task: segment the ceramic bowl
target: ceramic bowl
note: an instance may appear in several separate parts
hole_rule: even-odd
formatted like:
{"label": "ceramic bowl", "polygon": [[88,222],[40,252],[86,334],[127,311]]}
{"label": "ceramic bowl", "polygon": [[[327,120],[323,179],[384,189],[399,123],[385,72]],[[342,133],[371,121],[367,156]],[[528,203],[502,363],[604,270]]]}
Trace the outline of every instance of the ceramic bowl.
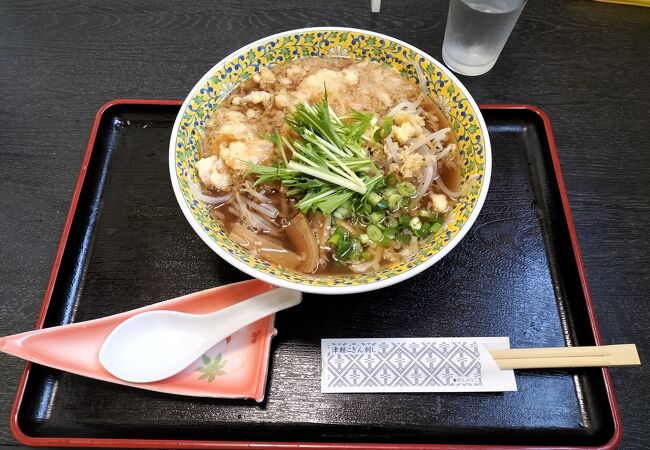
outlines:
{"label": "ceramic bowl", "polygon": [[[194,230],[208,246],[229,263],[252,276],[272,284],[302,291],[323,294],[344,294],[373,290],[394,284],[409,278],[432,266],[456,246],[471,227],[480,211],[487,193],[491,171],[491,150],[486,125],[476,103],[466,89],[447,68],[426,53],[400,40],[374,32],[347,28],[324,27],[291,30],[261,39],[230,54],[208,71],[193,88],[183,103],[174,125],[170,141],[169,166],[174,193],[185,216]],[[475,179],[470,190],[458,200],[443,229],[424,247],[409,259],[371,273],[334,276],[314,276],[288,270],[255,257],[229,239],[209,212],[208,205],[196,199],[188,185],[199,180],[194,168],[198,153],[201,132],[212,112],[229,94],[235,86],[244,81],[264,66],[271,66],[306,57],[342,57],[374,61],[391,68],[415,84],[419,81],[413,62],[417,64],[426,79],[426,91],[447,117],[458,140],[462,160],[461,179],[465,181],[471,177]]]}

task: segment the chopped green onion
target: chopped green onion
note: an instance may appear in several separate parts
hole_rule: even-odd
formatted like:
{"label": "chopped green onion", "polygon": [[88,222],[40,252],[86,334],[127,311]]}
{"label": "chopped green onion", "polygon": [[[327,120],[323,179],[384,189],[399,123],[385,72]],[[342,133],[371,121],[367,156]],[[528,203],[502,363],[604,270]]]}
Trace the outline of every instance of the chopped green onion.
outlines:
{"label": "chopped green onion", "polygon": [[399,223],[397,218],[390,216],[389,216],[385,218],[384,223],[387,227],[396,228],[399,226]]}
{"label": "chopped green onion", "polygon": [[393,243],[393,240],[387,237],[386,237],[380,242],[380,246],[381,245],[385,247],[391,247]]}
{"label": "chopped green onion", "polygon": [[381,128],[377,128],[373,135],[373,140],[378,143],[382,140],[382,130]]}
{"label": "chopped green onion", "polygon": [[369,236],[368,235],[364,233],[359,236],[360,242],[363,244],[368,244],[370,240]]}
{"label": "chopped green onion", "polygon": [[403,199],[403,196],[397,193],[393,193],[387,200],[388,206],[391,210],[395,211],[395,210],[399,209],[400,204]]}
{"label": "chopped green onion", "polygon": [[391,239],[395,239],[395,237],[397,230],[394,228],[392,228],[386,227],[383,233],[385,238]]}
{"label": "chopped green onion", "polygon": [[410,227],[413,231],[420,230],[422,227],[422,223],[418,216],[411,218],[409,223]]}
{"label": "chopped green onion", "polygon": [[396,235],[396,239],[400,242],[406,245],[408,245],[409,244],[411,240],[411,236],[407,235],[409,234],[401,233],[401,232]]}
{"label": "chopped green onion", "polygon": [[386,200],[388,200],[391,195],[396,193],[396,189],[393,187],[386,187],[382,192],[382,197]]}
{"label": "chopped green onion", "polygon": [[406,214],[402,214],[399,219],[399,225],[403,227],[407,226],[409,225],[410,217],[410,216]]}
{"label": "chopped green onion", "polygon": [[442,224],[439,222],[434,222],[431,227],[431,231],[432,233],[436,233],[440,231],[442,228]]}
{"label": "chopped green onion", "polygon": [[335,210],[333,214],[336,218],[343,219],[348,217],[352,214],[349,208],[352,206],[347,201],[346,204],[340,206]]}
{"label": "chopped green onion", "polygon": [[376,142],[381,142],[381,140],[387,137],[391,134],[393,121],[393,116],[385,116],[382,121],[382,126],[375,131],[373,135],[373,140]]}
{"label": "chopped green onion", "polygon": [[370,253],[367,251],[362,251],[361,254],[361,259],[364,260],[368,260],[370,257]]}
{"label": "chopped green onion", "polygon": [[334,234],[338,235],[344,238],[346,238],[349,236],[349,232],[346,228],[342,227],[338,226],[340,227],[336,227]]}
{"label": "chopped green onion", "polygon": [[416,193],[417,192],[416,188],[412,183],[408,182],[402,182],[397,184],[396,188],[398,193],[406,197],[413,197]]}
{"label": "chopped green onion", "polygon": [[384,138],[388,137],[391,133],[392,132],[393,118],[392,116],[385,116],[383,122],[383,136]]}
{"label": "chopped green onion", "polygon": [[392,172],[387,175],[386,174],[385,182],[388,186],[392,186],[396,185],[398,181],[397,174],[393,172]]}
{"label": "chopped green onion", "polygon": [[350,211],[349,213],[348,209],[343,206],[341,206],[334,211],[333,216],[336,218],[340,219],[344,219],[349,216]]}
{"label": "chopped green onion", "polygon": [[342,238],[343,237],[337,234],[333,234],[329,239],[328,242],[336,246]]}
{"label": "chopped green onion", "polygon": [[361,243],[359,239],[353,238],[347,241],[343,241],[341,245],[337,247],[336,258],[343,260],[348,260],[357,261],[360,259],[363,248]]}
{"label": "chopped green onion", "polygon": [[370,216],[370,222],[376,224],[382,222],[382,221],[384,218],[384,214],[380,212],[373,212]]}
{"label": "chopped green onion", "polygon": [[383,233],[380,228],[375,225],[370,225],[368,226],[366,231],[369,238],[373,241],[377,242],[381,242],[384,238]]}
{"label": "chopped green onion", "polygon": [[371,206],[376,206],[382,201],[382,197],[378,194],[374,192],[373,192],[368,195],[368,202],[369,202]]}
{"label": "chopped green onion", "polygon": [[337,245],[336,250],[336,255],[335,253],[336,259],[340,260],[345,259],[348,254],[352,249],[353,244],[352,240],[341,240],[339,244]]}
{"label": "chopped green onion", "polygon": [[425,237],[429,235],[431,231],[431,224],[427,223],[424,223],[421,228],[420,232],[423,237]]}

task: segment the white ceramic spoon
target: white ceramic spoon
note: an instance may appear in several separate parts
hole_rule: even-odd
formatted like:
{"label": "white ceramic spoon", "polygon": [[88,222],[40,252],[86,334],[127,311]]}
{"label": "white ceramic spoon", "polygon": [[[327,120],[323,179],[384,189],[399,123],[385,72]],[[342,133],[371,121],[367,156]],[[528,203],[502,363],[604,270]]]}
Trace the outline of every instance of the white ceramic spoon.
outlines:
{"label": "white ceramic spoon", "polygon": [[300,292],[282,288],[278,288],[215,312],[201,315],[170,311],[149,311],[129,318],[114,329],[104,342],[99,353],[99,360],[106,370],[116,377],[129,382],[144,383],[159,381],[181,372],[208,350],[219,342],[243,327],[276,312],[300,304],[302,296]]}

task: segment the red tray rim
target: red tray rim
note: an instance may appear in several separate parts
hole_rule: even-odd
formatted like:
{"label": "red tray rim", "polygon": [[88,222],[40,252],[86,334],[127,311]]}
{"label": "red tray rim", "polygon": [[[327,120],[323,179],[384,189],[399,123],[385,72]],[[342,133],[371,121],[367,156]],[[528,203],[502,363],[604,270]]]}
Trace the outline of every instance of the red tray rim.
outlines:
{"label": "red tray rim", "polygon": [[[26,383],[32,363],[27,362],[21,376],[10,416],[10,428],[13,435],[20,443],[31,446],[103,447],[108,448],[190,448],[223,449],[328,449],[364,450],[368,449],[389,450],[495,448],[519,449],[528,448],[584,449],[612,449],[617,447],[622,437],[622,425],[609,370],[603,367],[602,371],[609,403],[614,421],[614,433],[610,440],[602,446],[597,447],[577,446],[559,447],[537,446],[497,446],[475,445],[421,444],[373,444],[353,443],[224,441],[112,438],[38,437],[29,436],[22,431],[18,422],[18,414],[25,391]],[[571,212],[549,117],[540,108],[527,104],[482,104],[478,106],[482,110],[504,109],[509,110],[527,110],[537,115],[543,121],[569,232],[573,250],[585,299],[592,331],[596,345],[602,345],[601,336],[588,286],[586,275]],[[113,106],[129,104],[143,105],[180,106],[183,102],[179,100],[131,99],[114,99],[101,106],[95,117],[68,213],[47,286],[35,329],[42,328],[47,311],[74,215],[81,191],[101,119],[106,111]]]}

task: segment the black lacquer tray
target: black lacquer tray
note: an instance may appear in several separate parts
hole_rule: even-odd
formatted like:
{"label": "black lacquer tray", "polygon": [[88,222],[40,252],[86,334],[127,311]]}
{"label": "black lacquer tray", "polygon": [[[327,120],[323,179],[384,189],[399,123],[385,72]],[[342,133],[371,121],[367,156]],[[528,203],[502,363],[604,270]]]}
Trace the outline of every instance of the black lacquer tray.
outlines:
{"label": "black lacquer tray", "polygon": [[[477,221],[460,245],[433,267],[398,285],[369,293],[329,297],[306,294],[301,306],[278,314],[265,401],[199,399],[160,394],[88,379],[34,364],[27,364],[12,413],[12,428],[17,438],[26,444],[122,447],[262,447],[295,448],[300,445],[374,448],[443,446],[614,446],[620,437],[620,425],[607,370],[517,371],[518,392],[474,394],[322,394],[320,390],[320,338],[352,337],[509,336],[513,347],[596,345],[599,339],[548,120],[542,112],[530,106],[499,105],[482,107],[493,147],[493,175],[487,200]],[[97,318],[207,288],[248,278],[218,257],[192,231],[176,203],[168,177],[168,142],[180,102],[122,100],[109,103],[98,113],[38,325],[44,327]]]}

